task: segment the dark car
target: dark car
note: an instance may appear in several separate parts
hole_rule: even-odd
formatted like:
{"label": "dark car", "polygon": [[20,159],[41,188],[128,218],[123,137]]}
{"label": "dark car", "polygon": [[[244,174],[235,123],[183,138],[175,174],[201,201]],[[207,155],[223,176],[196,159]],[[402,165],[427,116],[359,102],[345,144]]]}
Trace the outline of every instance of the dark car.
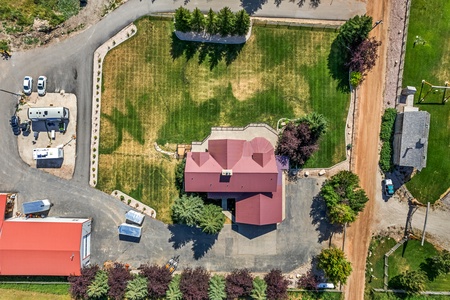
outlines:
{"label": "dark car", "polygon": [[18,116],[14,115],[15,116],[12,116],[10,120],[10,124],[12,128],[14,135],[19,135],[21,131],[20,130],[20,118]]}

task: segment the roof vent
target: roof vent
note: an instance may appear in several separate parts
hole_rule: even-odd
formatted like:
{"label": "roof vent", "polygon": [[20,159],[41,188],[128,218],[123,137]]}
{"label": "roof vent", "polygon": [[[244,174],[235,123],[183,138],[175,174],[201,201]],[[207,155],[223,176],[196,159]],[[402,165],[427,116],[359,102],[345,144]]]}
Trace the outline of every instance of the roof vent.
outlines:
{"label": "roof vent", "polygon": [[232,169],[222,169],[222,176],[232,176]]}

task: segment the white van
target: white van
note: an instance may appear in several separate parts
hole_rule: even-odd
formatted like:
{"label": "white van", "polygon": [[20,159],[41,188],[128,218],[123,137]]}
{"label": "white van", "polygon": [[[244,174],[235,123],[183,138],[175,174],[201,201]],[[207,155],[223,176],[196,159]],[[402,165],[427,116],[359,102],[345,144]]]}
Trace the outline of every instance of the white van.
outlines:
{"label": "white van", "polygon": [[319,283],[317,286],[318,289],[334,289],[335,287],[333,283]]}

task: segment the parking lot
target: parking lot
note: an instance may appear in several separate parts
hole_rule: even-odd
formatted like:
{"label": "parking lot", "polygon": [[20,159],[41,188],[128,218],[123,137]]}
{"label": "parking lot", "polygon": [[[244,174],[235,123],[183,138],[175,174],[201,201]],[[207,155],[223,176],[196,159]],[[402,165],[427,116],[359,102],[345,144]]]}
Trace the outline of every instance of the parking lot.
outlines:
{"label": "parking lot", "polygon": [[[76,153],[76,138],[77,100],[74,94],[62,93],[48,93],[44,96],[40,96],[36,93],[33,93],[18,105],[17,115],[20,119],[20,124],[29,123],[29,130],[22,130],[18,138],[18,148],[21,159],[32,167],[38,168],[57,176],[66,179],[72,178],[74,170]],[[69,109],[69,119],[62,121],[49,120],[45,121],[30,121],[28,114],[28,109],[37,107],[64,107]],[[39,148],[62,148],[64,153],[63,158],[41,159],[37,160],[33,159],[33,150]]]}

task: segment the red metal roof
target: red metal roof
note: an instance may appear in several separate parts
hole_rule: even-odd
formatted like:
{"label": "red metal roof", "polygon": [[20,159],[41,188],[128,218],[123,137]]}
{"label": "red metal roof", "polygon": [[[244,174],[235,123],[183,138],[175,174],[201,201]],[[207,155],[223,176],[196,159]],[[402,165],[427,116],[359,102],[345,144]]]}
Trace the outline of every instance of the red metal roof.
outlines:
{"label": "red metal roof", "polygon": [[[189,192],[271,192],[276,191],[278,171],[272,145],[265,138],[255,138],[250,142],[242,140],[210,140],[208,143],[208,152],[190,152],[187,156],[185,172],[185,190]],[[232,170],[232,176],[222,176],[222,170]]]}
{"label": "red metal roof", "polygon": [[[34,219],[13,219],[3,221],[3,225],[0,229],[0,275],[42,275],[65,276],[72,274],[79,275],[81,266],[80,253],[83,223],[69,222],[63,220],[56,222],[47,221],[44,219]],[[6,195],[0,195],[0,210],[6,201]],[[1,221],[5,210],[3,208]]]}
{"label": "red metal roof", "polygon": [[242,223],[256,225],[263,225],[280,223],[283,220],[282,215],[282,198],[281,185],[276,192],[272,193],[247,194],[242,196],[247,196],[246,198],[238,199],[236,201],[236,210],[235,219],[236,223]]}
{"label": "red metal roof", "polygon": [[[236,198],[236,222],[257,225],[262,225],[280,223],[283,219],[283,210],[281,168],[276,160],[273,147],[267,139],[259,137],[250,141],[238,140],[208,140],[208,152],[192,152],[187,155],[185,174],[185,190],[189,192],[208,192],[209,197],[216,199],[221,198]],[[223,169],[232,171],[232,176],[222,176]]]}

